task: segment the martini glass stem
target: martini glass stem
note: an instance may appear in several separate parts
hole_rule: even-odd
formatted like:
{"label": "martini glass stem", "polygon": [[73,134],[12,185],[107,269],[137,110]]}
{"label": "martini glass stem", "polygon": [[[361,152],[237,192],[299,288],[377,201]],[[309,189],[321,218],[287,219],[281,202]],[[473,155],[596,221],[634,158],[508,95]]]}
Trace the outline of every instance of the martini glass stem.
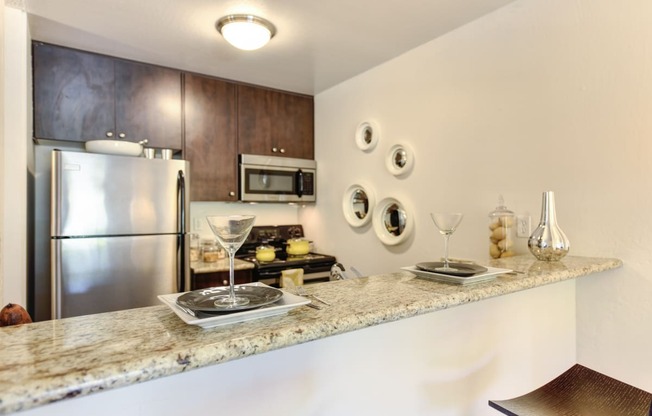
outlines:
{"label": "martini glass stem", "polygon": [[231,301],[231,302],[235,303],[234,279],[234,270],[235,264],[234,259],[236,250],[230,249],[228,250],[229,254],[229,266],[230,264],[229,273],[229,297]]}
{"label": "martini glass stem", "polygon": [[450,267],[449,264],[449,242],[450,234],[446,233],[448,234],[444,234],[444,268],[447,269]]}

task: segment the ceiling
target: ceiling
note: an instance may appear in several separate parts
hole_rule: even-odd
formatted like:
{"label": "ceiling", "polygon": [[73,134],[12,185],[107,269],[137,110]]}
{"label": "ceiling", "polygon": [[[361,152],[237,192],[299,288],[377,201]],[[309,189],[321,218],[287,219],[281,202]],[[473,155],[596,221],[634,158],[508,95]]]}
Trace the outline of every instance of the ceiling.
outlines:
{"label": "ceiling", "polygon": [[[284,90],[314,95],[403,53],[497,9],[515,0],[280,0],[274,1],[246,0],[24,0],[32,39],[76,48]],[[235,13],[251,13],[272,21],[277,28],[277,34],[267,46],[257,51],[240,51],[227,44],[215,29],[215,22],[222,16]]]}

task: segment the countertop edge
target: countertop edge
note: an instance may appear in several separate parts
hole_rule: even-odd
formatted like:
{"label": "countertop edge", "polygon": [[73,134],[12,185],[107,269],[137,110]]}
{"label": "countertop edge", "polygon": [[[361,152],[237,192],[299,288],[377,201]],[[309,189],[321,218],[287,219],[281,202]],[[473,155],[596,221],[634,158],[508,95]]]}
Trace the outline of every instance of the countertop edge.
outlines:
{"label": "countertop edge", "polygon": [[[586,264],[567,269],[537,271],[535,266],[531,266],[527,274],[468,286],[454,290],[448,285],[441,286],[451,292],[402,304],[397,304],[381,309],[354,311],[337,319],[299,319],[304,315],[329,311],[295,310],[274,320],[275,325],[270,330],[260,334],[241,337],[214,345],[184,345],[155,352],[142,359],[133,359],[120,365],[110,364],[99,365],[82,374],[78,372],[68,373],[51,381],[47,388],[35,385],[43,380],[33,380],[12,392],[8,397],[0,397],[0,414],[10,413],[64,400],[180,373],[194,369],[222,363],[365,328],[385,323],[392,322],[503,295],[622,267],[623,263],[618,259],[600,259],[578,258],[590,260]],[[409,271],[365,277],[367,283],[395,284],[399,281],[408,285],[415,279]],[[159,319],[178,319],[168,307],[162,305],[146,308],[147,312]],[[324,283],[319,292],[328,293],[326,289],[336,290],[354,286],[356,282],[348,281]],[[506,262],[498,261],[492,264],[496,267],[505,267]],[[241,323],[237,329],[244,329],[250,323]],[[286,316],[288,324],[280,325],[280,323]],[[540,265],[550,268],[550,263]],[[425,285],[422,280],[418,285]],[[38,394],[29,395],[30,391]]]}

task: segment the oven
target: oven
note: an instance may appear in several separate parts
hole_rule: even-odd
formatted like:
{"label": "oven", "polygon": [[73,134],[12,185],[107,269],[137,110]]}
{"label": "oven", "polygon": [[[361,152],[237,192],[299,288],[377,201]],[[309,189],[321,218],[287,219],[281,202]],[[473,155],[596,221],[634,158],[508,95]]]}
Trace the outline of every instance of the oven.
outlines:
{"label": "oven", "polygon": [[[254,226],[247,239],[235,256],[240,259],[251,262],[255,265],[253,272],[253,280],[276,287],[280,286],[282,270],[302,268],[304,272],[303,279],[305,284],[329,281],[331,267],[338,262],[335,257],[330,255],[311,252],[302,256],[288,256],[285,250],[287,240],[293,238],[304,238],[302,225],[282,225],[280,226]],[[275,250],[276,257],[273,261],[267,262],[258,261],[255,256],[256,248],[262,244],[271,245]]]}

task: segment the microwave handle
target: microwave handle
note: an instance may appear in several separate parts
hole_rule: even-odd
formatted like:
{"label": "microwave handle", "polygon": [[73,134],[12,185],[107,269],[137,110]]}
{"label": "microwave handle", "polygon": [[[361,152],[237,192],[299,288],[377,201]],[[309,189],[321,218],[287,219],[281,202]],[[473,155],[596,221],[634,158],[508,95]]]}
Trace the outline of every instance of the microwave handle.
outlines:
{"label": "microwave handle", "polygon": [[304,176],[303,173],[301,169],[300,169],[296,172],[295,176],[296,194],[298,197],[302,197],[304,192],[304,179],[303,181]]}

